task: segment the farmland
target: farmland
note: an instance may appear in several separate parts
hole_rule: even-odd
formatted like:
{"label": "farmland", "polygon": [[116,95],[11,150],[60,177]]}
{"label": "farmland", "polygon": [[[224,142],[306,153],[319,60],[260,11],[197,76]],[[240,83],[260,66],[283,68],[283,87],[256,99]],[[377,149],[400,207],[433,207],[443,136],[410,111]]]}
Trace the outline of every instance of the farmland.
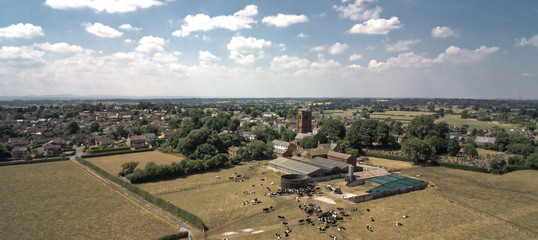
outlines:
{"label": "farmland", "polygon": [[149,151],[151,152],[146,152],[126,154],[107,156],[92,158],[88,158],[88,162],[89,161],[97,166],[102,169],[113,175],[117,175],[122,169],[121,164],[128,162],[139,162],[138,168],[143,168],[149,162],[154,162],[159,165],[164,164],[169,164],[172,162],[180,162],[186,158],[180,156],[162,153],[158,151]]}
{"label": "farmland", "polygon": [[445,122],[450,125],[454,125],[460,127],[464,126],[462,125],[468,125],[470,129],[471,128],[482,129],[487,129],[495,127],[498,127],[507,130],[514,128],[516,129],[522,127],[518,125],[502,123],[495,121],[480,121],[476,119],[461,119],[460,115],[445,115],[445,116],[436,120],[436,122],[441,122],[441,121]]}
{"label": "farmland", "polygon": [[0,174],[3,178],[0,188],[0,193],[3,197],[0,207],[0,215],[2,238],[7,239],[131,239],[151,239],[176,232],[174,228],[156,216],[136,205],[104,185],[98,180],[70,162],[52,162],[45,163],[22,165],[0,167]]}

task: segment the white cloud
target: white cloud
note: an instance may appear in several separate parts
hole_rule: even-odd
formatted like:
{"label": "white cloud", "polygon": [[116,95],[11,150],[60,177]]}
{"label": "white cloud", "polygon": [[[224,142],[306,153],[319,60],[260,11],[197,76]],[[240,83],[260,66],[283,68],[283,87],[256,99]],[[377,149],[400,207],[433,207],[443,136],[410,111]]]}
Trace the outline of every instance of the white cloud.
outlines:
{"label": "white cloud", "polygon": [[48,43],[36,44],[35,46],[49,52],[62,53],[79,53],[85,50],[81,47],[76,45],[70,45],[64,42],[56,43],[52,44],[47,42]]}
{"label": "white cloud", "polygon": [[100,23],[92,23],[94,24],[88,23],[86,23],[82,25],[85,26],[85,29],[87,32],[100,37],[107,38],[114,38],[122,36],[123,34],[124,33],[120,32],[113,28],[102,24]]}
{"label": "white cloud", "polygon": [[215,56],[208,51],[199,51],[199,60],[204,62],[219,61],[220,61],[220,58]]}
{"label": "white cloud", "polygon": [[262,18],[262,22],[268,25],[278,27],[286,27],[293,24],[308,22],[310,20],[304,15],[287,15],[278,13],[277,16],[269,16]]}
{"label": "white cloud", "polygon": [[524,38],[520,39],[517,44],[517,46],[524,46],[531,45],[537,47],[538,47],[538,34],[537,34],[532,37],[528,39]]}
{"label": "white cloud", "polygon": [[121,24],[123,25],[119,26],[119,28],[124,30],[131,31],[138,31],[142,29],[140,28],[134,27],[129,24]]}
{"label": "white cloud", "polygon": [[377,71],[384,71],[393,68],[423,68],[432,66],[434,64],[468,64],[482,61],[490,55],[498,51],[499,47],[491,47],[481,46],[475,50],[463,49],[454,46],[450,46],[442,53],[441,53],[434,59],[424,57],[423,55],[419,55],[413,52],[409,52],[400,54],[396,57],[392,57],[383,62],[379,62],[375,60],[370,60],[368,67],[370,70]]}
{"label": "white cloud", "polygon": [[338,42],[337,42],[328,49],[329,53],[334,55],[339,54],[346,50],[348,47],[348,45],[344,43],[343,44]]}
{"label": "white cloud", "polygon": [[3,60],[31,60],[35,61],[40,62],[42,61],[42,57],[45,53],[42,51],[35,50],[31,47],[25,46],[20,47],[14,46],[2,46],[0,49],[0,59]]}
{"label": "white cloud", "polygon": [[298,38],[306,38],[309,36],[303,33],[300,33],[296,35]]}
{"label": "white cloud", "polygon": [[42,36],[44,35],[43,30],[40,26],[36,26],[32,24],[28,23],[22,24],[24,23],[18,23],[18,24],[7,26],[9,27],[0,28],[0,39],[1,37],[8,38],[30,38],[38,36]]}
{"label": "white cloud", "polygon": [[441,27],[442,26],[436,26],[436,27],[432,29],[431,33],[432,37],[437,38],[445,38],[453,36],[457,36],[456,35],[455,31],[450,28],[445,26]]}
{"label": "white cloud", "polygon": [[164,51],[164,50],[163,46],[166,44],[166,40],[162,38],[158,37],[148,36],[143,36],[139,41],[139,45],[136,49],[136,51],[144,53],[160,52]]}
{"label": "white cloud", "polygon": [[[358,21],[362,20],[375,19],[379,18],[380,14],[383,10],[378,6],[374,7],[376,8],[368,9],[365,5],[365,3],[372,3],[377,1],[375,0],[356,0],[355,2],[351,3],[346,6],[340,6],[334,5],[333,7],[339,14],[340,18],[347,18],[351,20]],[[348,1],[343,1],[344,4]]]}
{"label": "white cloud", "polygon": [[263,55],[263,48],[268,47],[272,45],[271,41],[267,41],[263,39],[258,39],[251,37],[246,38],[242,36],[234,36],[231,40],[227,47],[230,52],[230,58],[241,64],[251,64],[256,60],[256,56],[254,54],[261,56]]}
{"label": "white cloud", "polygon": [[237,12],[232,15],[227,15],[212,17],[204,14],[188,15],[184,18],[184,23],[181,27],[181,29],[173,32],[172,35],[178,37],[185,37],[189,35],[193,32],[200,31],[209,31],[214,29],[221,28],[233,31],[236,31],[240,29],[250,29],[252,24],[257,22],[252,18],[258,14],[257,5],[247,5],[245,8]]}
{"label": "white cloud", "polygon": [[127,43],[131,43],[134,41],[131,39],[125,39],[124,42]]}
{"label": "white cloud", "polygon": [[419,38],[414,40],[407,40],[399,41],[395,43],[386,45],[386,50],[390,52],[400,52],[409,50],[411,46],[416,44],[420,42]]}
{"label": "white cloud", "polygon": [[326,47],[325,45],[320,45],[322,46],[316,46],[311,48],[310,51],[318,52],[323,51],[325,51]]}
{"label": "white cloud", "polygon": [[283,56],[274,57],[271,62],[270,64],[272,69],[276,71],[279,71],[292,68],[299,69],[308,67],[310,63],[307,59],[295,57],[294,56],[282,55]]}
{"label": "white cloud", "polygon": [[64,10],[71,9],[75,9],[90,8],[95,10],[98,12],[105,11],[108,13],[122,13],[135,11],[139,8],[143,9],[146,8],[163,5],[162,1],[152,0],[135,0],[137,1],[129,0],[46,0],[44,4],[56,9],[60,9]]}
{"label": "white cloud", "polygon": [[397,17],[392,17],[389,19],[371,19],[360,24],[355,24],[349,31],[349,33],[358,34],[372,34],[383,35],[388,34],[390,30],[397,29],[401,27],[400,22]]}
{"label": "white cloud", "polygon": [[351,61],[356,61],[362,58],[362,56],[358,54],[354,54],[350,56],[348,60]]}

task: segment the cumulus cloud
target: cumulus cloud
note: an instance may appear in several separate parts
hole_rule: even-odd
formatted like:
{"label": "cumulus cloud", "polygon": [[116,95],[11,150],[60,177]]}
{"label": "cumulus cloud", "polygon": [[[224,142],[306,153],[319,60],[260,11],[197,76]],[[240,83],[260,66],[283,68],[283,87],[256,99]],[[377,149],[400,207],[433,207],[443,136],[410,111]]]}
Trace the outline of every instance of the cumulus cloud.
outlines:
{"label": "cumulus cloud", "polygon": [[439,54],[436,58],[431,59],[415,53],[413,52],[409,52],[400,54],[396,57],[392,57],[383,62],[379,62],[375,60],[370,60],[368,67],[370,70],[377,71],[382,71],[394,68],[423,68],[432,66],[434,64],[468,64],[478,62],[483,60],[492,54],[498,51],[499,47],[493,47],[481,46],[475,50],[463,49],[453,46],[449,46],[444,52]]}
{"label": "cumulus cloud", "polygon": [[104,25],[100,23],[92,23],[94,24],[88,23],[86,23],[82,25],[84,25],[87,32],[100,37],[107,38],[114,38],[119,37],[123,35],[123,33],[111,27]]}
{"label": "cumulus cloud", "polygon": [[411,46],[416,44],[420,42],[419,38],[414,40],[407,40],[399,41],[395,43],[386,45],[386,50],[390,52],[400,52],[409,50]]}
{"label": "cumulus cloud", "polygon": [[355,24],[349,31],[349,33],[356,34],[369,34],[384,35],[388,34],[390,30],[397,29],[401,27],[400,22],[397,17],[392,17],[389,19],[371,19],[360,24]]}
{"label": "cumulus cloud", "polygon": [[[345,6],[340,6],[334,5],[333,7],[339,14],[340,18],[345,18],[356,21],[366,20],[371,19],[378,19],[382,10],[378,5],[374,8],[367,8],[366,3],[372,3],[377,1],[375,0],[357,0]],[[348,1],[343,1],[344,3]]]}
{"label": "cumulus cloud", "polygon": [[41,49],[49,52],[62,53],[79,53],[85,50],[81,47],[77,45],[71,45],[67,43],[63,42],[57,43],[52,44],[47,42],[47,43],[36,44],[35,46]]}
{"label": "cumulus cloud", "polygon": [[455,31],[450,28],[445,26],[441,27],[442,26],[436,26],[436,27],[432,29],[431,33],[432,37],[437,38],[445,38],[453,36],[457,36],[456,35]]}
{"label": "cumulus cloud", "polygon": [[137,1],[129,0],[46,0],[45,4],[54,9],[61,9],[63,10],[88,8],[96,10],[98,12],[104,11],[108,13],[120,13],[131,12],[136,11],[139,7],[140,9],[149,8],[155,6],[163,5],[162,1],[152,0],[135,0]]}
{"label": "cumulus cloud", "polygon": [[537,34],[532,37],[528,39],[527,38],[523,38],[521,39],[517,42],[517,46],[524,46],[531,45],[537,47],[538,47],[538,34]]}
{"label": "cumulus cloud", "polygon": [[199,51],[199,60],[204,62],[219,61],[220,61],[220,58],[215,56],[208,51]]}
{"label": "cumulus cloud", "polygon": [[129,24],[121,24],[123,25],[119,26],[119,28],[127,31],[138,31],[142,29],[140,28],[134,27]]}
{"label": "cumulus cloud", "polygon": [[303,33],[300,33],[296,35],[298,38],[306,38],[309,36]]}
{"label": "cumulus cloud", "polygon": [[358,54],[352,54],[349,58],[348,60],[351,61],[356,61],[362,58],[362,56]]}
{"label": "cumulus cloud", "polygon": [[316,46],[311,48],[310,51],[318,52],[323,51],[325,51],[326,47],[325,45],[320,45],[322,46]]}
{"label": "cumulus cloud", "polygon": [[227,48],[230,52],[230,58],[241,64],[249,64],[253,63],[256,59],[255,53],[259,56],[263,56],[263,48],[268,47],[272,45],[271,41],[267,41],[263,39],[258,39],[251,37],[246,38],[242,36],[234,36],[231,40],[227,46]]}
{"label": "cumulus cloud", "polygon": [[277,16],[269,16],[262,18],[262,22],[270,26],[281,27],[285,27],[289,26],[293,24],[308,22],[310,20],[304,15],[287,15],[278,13]]}
{"label": "cumulus cloud", "polygon": [[160,52],[164,51],[164,47],[162,47],[166,44],[166,40],[162,38],[158,37],[148,36],[143,36],[139,41],[139,45],[136,49],[136,51],[144,53]]}
{"label": "cumulus cloud", "polygon": [[0,49],[0,60],[30,60],[38,62],[42,61],[42,57],[45,53],[46,52],[36,50],[31,47],[27,46],[17,47],[19,46],[2,46]]}
{"label": "cumulus cloud", "polygon": [[0,29],[0,38],[31,38],[44,35],[43,30],[40,26],[36,26],[32,24],[28,23],[22,24],[24,23],[19,23],[17,24],[11,25],[7,27],[1,28]]}
{"label": "cumulus cloud", "polygon": [[338,42],[328,48],[329,53],[334,55],[339,54],[346,50],[348,47],[348,45],[344,43],[340,43]]}
{"label": "cumulus cloud", "polygon": [[205,14],[187,15],[184,20],[184,23],[181,27],[181,29],[173,32],[172,35],[178,37],[185,37],[189,35],[193,32],[202,31],[208,31],[220,28],[229,30],[234,31],[241,29],[250,29],[252,24],[257,22],[252,18],[258,14],[257,5],[248,5],[243,9],[236,12],[232,15],[227,15],[211,17]]}
{"label": "cumulus cloud", "polygon": [[283,56],[274,57],[270,63],[271,69],[276,70],[274,71],[279,71],[292,68],[297,69],[305,68],[308,67],[310,63],[307,59],[295,57],[294,56],[282,55]]}

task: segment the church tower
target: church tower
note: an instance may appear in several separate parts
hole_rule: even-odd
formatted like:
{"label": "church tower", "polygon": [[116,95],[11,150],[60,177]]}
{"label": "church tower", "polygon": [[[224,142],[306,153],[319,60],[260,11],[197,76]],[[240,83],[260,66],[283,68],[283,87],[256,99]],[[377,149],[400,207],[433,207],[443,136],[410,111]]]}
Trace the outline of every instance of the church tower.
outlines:
{"label": "church tower", "polygon": [[297,133],[307,133],[312,132],[312,114],[310,110],[304,109],[299,109],[297,115]]}

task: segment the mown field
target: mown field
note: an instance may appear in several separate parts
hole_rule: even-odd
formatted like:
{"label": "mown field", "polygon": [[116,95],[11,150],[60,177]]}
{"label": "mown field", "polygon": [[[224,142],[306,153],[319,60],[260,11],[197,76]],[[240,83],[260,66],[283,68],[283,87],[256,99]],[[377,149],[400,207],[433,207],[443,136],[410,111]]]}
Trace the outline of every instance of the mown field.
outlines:
{"label": "mown field", "polygon": [[504,128],[502,129],[508,130],[512,128],[516,129],[521,127],[520,125],[501,123],[497,121],[479,121],[475,119],[461,119],[461,115],[445,115],[445,116],[436,120],[436,122],[440,122],[442,121],[447,123],[450,125],[454,125],[460,127],[464,125],[468,125],[470,129],[471,128],[482,129],[487,129],[495,127]]}
{"label": "mown field", "polygon": [[137,162],[139,163],[137,168],[144,168],[148,162],[154,162],[159,165],[164,164],[169,164],[172,162],[179,162],[185,159],[184,157],[169,154],[165,154],[159,151],[151,151],[147,152],[124,154],[107,156],[92,158],[88,158],[87,160],[102,169],[113,175],[117,175],[122,169],[121,164],[128,162]]}
{"label": "mown field", "polygon": [[368,157],[368,160],[364,161],[368,164],[376,166],[382,165],[381,166],[386,168],[389,170],[393,170],[406,169],[416,167],[411,162],[407,162],[394,160],[387,159],[374,157]]}
{"label": "mown field", "polygon": [[538,171],[532,170],[523,170],[512,172],[502,175],[498,175],[479,173],[439,167],[429,167],[425,168],[417,168],[404,170],[401,172],[413,176],[420,172],[422,175],[421,179],[432,182],[438,187],[433,189],[436,193],[467,205],[477,210],[526,228],[533,228],[538,231],[538,203]]}
{"label": "mown field", "polygon": [[3,239],[155,239],[161,236],[177,232],[177,230],[159,218],[120,195],[68,160],[61,162],[54,162],[0,167],[0,194],[2,198],[2,204],[0,204],[0,231]]}

